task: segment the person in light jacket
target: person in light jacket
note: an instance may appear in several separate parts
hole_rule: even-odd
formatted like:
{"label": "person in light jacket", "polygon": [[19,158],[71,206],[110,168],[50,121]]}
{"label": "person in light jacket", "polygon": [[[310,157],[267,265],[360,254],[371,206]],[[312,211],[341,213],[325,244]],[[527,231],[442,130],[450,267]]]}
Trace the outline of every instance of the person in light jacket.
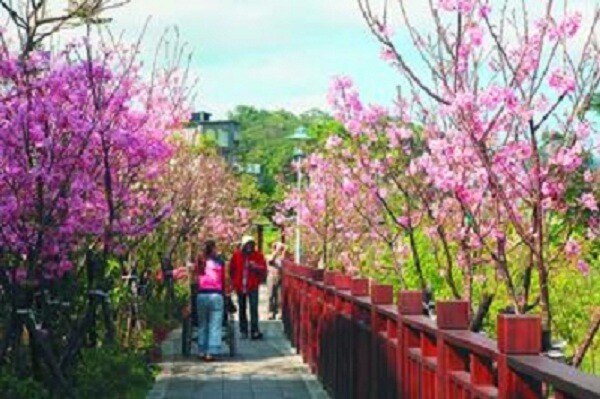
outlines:
{"label": "person in light jacket", "polygon": [[267,258],[268,271],[267,284],[269,295],[269,311],[271,314],[269,318],[271,320],[275,320],[279,312],[280,296],[282,277],[281,273],[283,261],[286,253],[286,245],[280,242],[275,242],[272,246],[272,251]]}

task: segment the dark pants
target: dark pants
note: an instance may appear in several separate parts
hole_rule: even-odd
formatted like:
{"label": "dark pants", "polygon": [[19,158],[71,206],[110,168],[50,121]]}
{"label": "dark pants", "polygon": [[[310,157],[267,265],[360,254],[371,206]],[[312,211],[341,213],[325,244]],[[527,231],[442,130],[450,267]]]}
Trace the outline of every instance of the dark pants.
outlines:
{"label": "dark pants", "polygon": [[237,293],[239,309],[239,317],[240,333],[247,334],[248,332],[247,305],[249,299],[250,315],[250,322],[251,326],[250,331],[251,333],[255,333],[259,332],[258,323],[258,293],[259,295],[258,289],[251,291],[246,294]]}
{"label": "dark pants", "polygon": [[272,284],[269,300],[269,312],[272,313],[272,314],[274,318],[277,314],[279,309],[279,297],[281,285],[281,281],[277,281]]}

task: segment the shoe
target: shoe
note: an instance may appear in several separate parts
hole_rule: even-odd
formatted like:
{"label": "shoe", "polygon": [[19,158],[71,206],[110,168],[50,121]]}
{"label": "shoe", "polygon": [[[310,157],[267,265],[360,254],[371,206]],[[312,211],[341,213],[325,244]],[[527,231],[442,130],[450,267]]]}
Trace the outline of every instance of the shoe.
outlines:
{"label": "shoe", "polygon": [[241,332],[240,335],[241,339],[248,339],[248,333],[246,332]]}
{"label": "shoe", "polygon": [[274,315],[270,315],[272,316],[269,316],[268,320],[271,320],[269,321],[274,320],[276,319],[276,316]]}
{"label": "shoe", "polygon": [[263,338],[263,334],[260,332],[254,332],[253,334],[252,332],[251,339],[254,340],[261,340]]}
{"label": "shoe", "polygon": [[216,360],[217,359],[213,356],[211,355],[207,355],[204,357],[204,361],[207,362],[212,362]]}

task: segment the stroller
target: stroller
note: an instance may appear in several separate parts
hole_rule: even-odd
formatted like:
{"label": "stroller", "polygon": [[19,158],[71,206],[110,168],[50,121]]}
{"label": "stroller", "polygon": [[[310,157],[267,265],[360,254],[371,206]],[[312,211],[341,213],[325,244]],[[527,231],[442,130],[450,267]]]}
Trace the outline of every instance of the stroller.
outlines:
{"label": "stroller", "polygon": [[[182,356],[189,357],[191,353],[191,347],[192,341],[197,339],[198,320],[196,299],[197,293],[197,284],[192,283],[190,289],[191,313],[183,318],[182,323],[181,350]],[[223,339],[228,347],[228,352],[231,357],[235,356],[237,348],[237,336],[235,326],[235,314],[237,310],[230,297],[226,296],[225,301],[223,323]]]}

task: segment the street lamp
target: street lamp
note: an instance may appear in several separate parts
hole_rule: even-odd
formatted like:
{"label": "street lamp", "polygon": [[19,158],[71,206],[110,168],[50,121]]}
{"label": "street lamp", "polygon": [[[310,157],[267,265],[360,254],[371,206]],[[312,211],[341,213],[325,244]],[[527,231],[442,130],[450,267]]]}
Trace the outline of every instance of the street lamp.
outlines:
{"label": "street lamp", "polygon": [[[304,154],[301,147],[302,143],[310,140],[310,138],[305,127],[299,126],[290,137],[288,138],[296,143],[293,155],[298,164],[297,167],[297,186],[298,192],[300,194],[302,178],[302,172],[299,162],[303,158]],[[296,226],[295,249],[295,260],[296,264],[300,264],[301,260],[301,245],[300,222],[300,207],[298,206],[296,213]]]}

